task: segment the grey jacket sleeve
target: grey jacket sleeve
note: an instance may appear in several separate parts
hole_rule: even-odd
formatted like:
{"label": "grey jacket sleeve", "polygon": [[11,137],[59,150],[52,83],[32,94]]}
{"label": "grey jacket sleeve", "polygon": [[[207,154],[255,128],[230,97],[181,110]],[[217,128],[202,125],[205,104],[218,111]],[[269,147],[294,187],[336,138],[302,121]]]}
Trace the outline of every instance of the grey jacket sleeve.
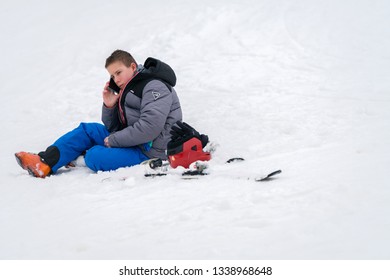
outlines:
{"label": "grey jacket sleeve", "polygon": [[133,124],[124,129],[111,134],[109,137],[109,143],[111,147],[128,147],[140,145],[154,140],[163,130],[173,102],[172,94],[165,84],[157,80],[153,80],[144,87],[141,104],[139,119]]}
{"label": "grey jacket sleeve", "polygon": [[115,107],[111,108],[106,107],[103,103],[102,108],[102,121],[105,126],[109,132],[113,132],[118,130],[120,126],[120,124],[118,114],[118,103]]}

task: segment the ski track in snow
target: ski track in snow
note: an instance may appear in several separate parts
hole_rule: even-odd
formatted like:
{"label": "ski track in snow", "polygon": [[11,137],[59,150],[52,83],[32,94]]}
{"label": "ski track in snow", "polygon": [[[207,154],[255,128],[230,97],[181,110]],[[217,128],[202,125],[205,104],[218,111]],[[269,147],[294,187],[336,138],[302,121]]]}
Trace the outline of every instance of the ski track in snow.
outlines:
{"label": "ski track in snow", "polygon": [[[151,1],[148,5],[133,1],[121,2],[118,10],[119,1],[84,1],[50,2],[39,8],[25,0],[0,4],[0,30],[5,40],[1,47],[4,63],[0,70],[3,107],[1,111],[2,136],[0,206],[0,259],[386,259],[390,257],[389,191],[387,174],[390,161],[390,106],[388,70],[390,65],[389,3],[385,1],[327,1],[321,4],[305,0],[251,1]],[[174,176],[151,179],[144,178],[141,166],[94,174],[82,165],[71,170],[61,169],[58,175],[43,180],[29,177],[16,163],[13,154],[20,150],[38,152],[81,122],[100,122],[102,88],[108,78],[104,68],[104,59],[116,48],[127,49],[141,63],[150,55],[171,64],[178,77],[177,89],[183,108],[184,120],[220,145],[210,165],[214,175],[187,181]],[[270,182],[258,183],[244,179],[252,175],[263,174],[280,168],[284,172]],[[224,161],[240,155],[247,161],[225,166]],[[117,10],[115,21],[106,11]]]}

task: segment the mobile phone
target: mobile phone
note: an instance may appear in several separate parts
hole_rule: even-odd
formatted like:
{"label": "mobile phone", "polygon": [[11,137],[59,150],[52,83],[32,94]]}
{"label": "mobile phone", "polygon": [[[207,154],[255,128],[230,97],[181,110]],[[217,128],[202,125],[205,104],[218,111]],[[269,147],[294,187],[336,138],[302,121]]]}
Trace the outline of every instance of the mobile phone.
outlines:
{"label": "mobile phone", "polygon": [[113,78],[111,78],[109,82],[109,84],[108,89],[113,93],[116,95],[119,94],[120,90],[120,88],[115,82]]}

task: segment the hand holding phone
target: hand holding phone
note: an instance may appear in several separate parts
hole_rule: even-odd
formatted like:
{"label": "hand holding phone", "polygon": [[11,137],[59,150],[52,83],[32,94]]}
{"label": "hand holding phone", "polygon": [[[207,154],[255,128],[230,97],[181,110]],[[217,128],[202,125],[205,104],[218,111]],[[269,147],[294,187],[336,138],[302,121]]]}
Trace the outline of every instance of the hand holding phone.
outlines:
{"label": "hand holding phone", "polygon": [[108,89],[113,93],[116,95],[118,95],[120,91],[120,87],[116,84],[113,78],[111,78],[109,82]]}
{"label": "hand holding phone", "polygon": [[106,107],[110,108],[114,107],[117,103],[119,99],[119,95],[120,89],[112,80],[110,87],[110,82],[106,82],[106,84],[102,93],[103,97],[103,101]]}

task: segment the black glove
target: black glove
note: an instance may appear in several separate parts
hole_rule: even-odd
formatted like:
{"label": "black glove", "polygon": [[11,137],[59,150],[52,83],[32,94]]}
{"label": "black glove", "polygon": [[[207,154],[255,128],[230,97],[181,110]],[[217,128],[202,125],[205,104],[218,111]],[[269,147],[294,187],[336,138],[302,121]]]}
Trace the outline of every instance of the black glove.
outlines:
{"label": "black glove", "polygon": [[202,143],[202,147],[204,148],[207,144],[209,141],[208,136],[204,134],[201,134],[192,127],[186,123],[178,121],[171,129],[170,134],[172,135],[171,139],[172,145],[173,143],[177,144],[181,144],[185,142],[194,137],[198,138]]}

